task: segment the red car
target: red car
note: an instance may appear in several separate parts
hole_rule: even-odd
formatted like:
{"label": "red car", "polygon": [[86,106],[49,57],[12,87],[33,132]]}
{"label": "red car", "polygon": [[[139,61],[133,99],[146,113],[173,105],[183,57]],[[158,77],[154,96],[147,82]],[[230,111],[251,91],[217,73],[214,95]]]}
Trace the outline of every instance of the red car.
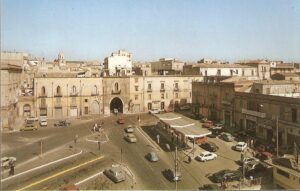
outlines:
{"label": "red car", "polygon": [[117,121],[118,124],[124,124],[125,122],[124,118],[119,118]]}
{"label": "red car", "polygon": [[208,141],[206,140],[208,140],[206,136],[202,137],[195,138],[195,143],[198,145],[200,145],[206,142]]}
{"label": "red car", "polygon": [[267,152],[260,152],[256,154],[256,158],[260,159],[262,161],[266,160],[271,159],[273,155],[271,153]]}

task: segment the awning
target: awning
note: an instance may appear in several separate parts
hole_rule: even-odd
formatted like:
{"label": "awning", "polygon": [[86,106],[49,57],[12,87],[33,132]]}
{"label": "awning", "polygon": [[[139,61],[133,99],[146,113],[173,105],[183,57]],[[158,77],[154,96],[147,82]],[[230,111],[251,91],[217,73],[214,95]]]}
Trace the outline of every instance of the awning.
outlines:
{"label": "awning", "polygon": [[155,114],[156,117],[160,119],[160,121],[169,126],[174,130],[183,134],[184,136],[193,138],[198,137],[203,137],[212,133],[208,130],[204,128],[202,128],[202,124],[199,121],[191,119],[180,114],[176,113],[165,113],[163,114]]}

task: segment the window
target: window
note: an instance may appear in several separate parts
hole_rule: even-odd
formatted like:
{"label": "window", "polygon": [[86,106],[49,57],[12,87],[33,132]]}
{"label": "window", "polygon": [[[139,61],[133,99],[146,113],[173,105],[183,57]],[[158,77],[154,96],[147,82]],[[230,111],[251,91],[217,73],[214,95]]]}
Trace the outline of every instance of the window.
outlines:
{"label": "window", "polygon": [[135,100],[138,100],[138,95],[135,95]]}
{"label": "window", "polygon": [[148,94],[148,99],[151,100],[151,94]]}
{"label": "window", "polygon": [[148,84],[148,90],[151,90],[151,84]]}
{"label": "window", "polygon": [[115,91],[118,91],[119,89],[118,83],[116,81],[115,86]]}
{"label": "window", "polygon": [[267,88],[266,90],[266,94],[268,94],[269,96],[270,92],[270,88]]}
{"label": "window", "polygon": [[238,74],[238,69],[236,69],[236,74]]}
{"label": "window", "polygon": [[88,99],[83,100],[87,103],[88,101]]}
{"label": "window", "polygon": [[47,94],[46,93],[44,85],[41,89],[42,96],[43,95]]}
{"label": "window", "polygon": [[164,83],[161,83],[161,89],[164,90]]}
{"label": "window", "polygon": [[72,88],[72,94],[76,94],[76,87],[74,85]]}
{"label": "window", "polygon": [[175,89],[178,89],[178,83],[176,81],[175,85]]}
{"label": "window", "polygon": [[178,98],[178,93],[175,93],[175,98]]}
{"label": "window", "polygon": [[135,91],[139,91],[139,86],[135,86]]}
{"label": "window", "polygon": [[251,75],[254,76],[254,70],[251,70]]}
{"label": "window", "polygon": [[230,70],[230,75],[233,76],[233,70]]}
{"label": "window", "polygon": [[207,76],[207,70],[205,70],[205,76]]}
{"label": "window", "polygon": [[98,93],[97,88],[96,84],[95,86],[94,84],[92,92],[93,94],[97,94]]}
{"label": "window", "polygon": [[297,109],[296,108],[292,108],[292,122],[296,123],[297,121]]}
{"label": "window", "polygon": [[243,102],[244,101],[240,100],[240,108],[243,108]]}
{"label": "window", "polygon": [[60,86],[57,86],[56,92],[58,96],[59,95],[61,94],[61,90]]}
{"label": "window", "polygon": [[161,99],[164,99],[164,94],[161,94]]}
{"label": "window", "polygon": [[221,70],[219,69],[218,68],[217,75],[221,75]]}
{"label": "window", "polygon": [[277,168],[277,173],[281,175],[287,177],[285,178],[289,178],[289,173],[286,172]]}
{"label": "window", "polygon": [[243,69],[242,71],[242,76],[246,75],[245,74],[245,71]]}

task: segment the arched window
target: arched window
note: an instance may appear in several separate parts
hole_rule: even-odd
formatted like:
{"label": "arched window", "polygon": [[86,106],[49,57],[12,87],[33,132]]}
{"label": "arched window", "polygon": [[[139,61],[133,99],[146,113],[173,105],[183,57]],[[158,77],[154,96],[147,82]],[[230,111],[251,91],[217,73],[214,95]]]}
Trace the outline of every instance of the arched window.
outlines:
{"label": "arched window", "polygon": [[76,86],[72,86],[72,94],[76,94]]}
{"label": "arched window", "polygon": [[44,85],[41,89],[41,94],[43,95],[47,94],[46,93]]}
{"label": "arched window", "polygon": [[116,81],[115,86],[115,91],[118,91],[119,89],[118,83]]}
{"label": "arched window", "polygon": [[92,92],[93,94],[97,94],[98,93],[97,88],[96,84],[95,86],[94,84]]}
{"label": "arched window", "polygon": [[59,95],[61,94],[61,90],[60,86],[57,86],[56,92],[58,96]]}

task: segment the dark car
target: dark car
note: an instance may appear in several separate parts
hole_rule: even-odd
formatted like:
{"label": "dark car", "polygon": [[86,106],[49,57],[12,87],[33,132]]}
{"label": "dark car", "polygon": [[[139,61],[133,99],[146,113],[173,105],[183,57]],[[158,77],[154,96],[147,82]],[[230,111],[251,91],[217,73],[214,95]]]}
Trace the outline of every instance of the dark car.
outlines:
{"label": "dark car", "polygon": [[215,183],[220,183],[226,181],[235,181],[233,180],[239,181],[242,177],[242,173],[240,171],[236,170],[231,170],[225,169],[227,170],[222,170],[218,172],[213,174],[212,177],[213,181],[217,182]]}
{"label": "dark car", "polygon": [[179,171],[176,172],[176,176],[174,170],[168,169],[167,169],[163,172],[164,174],[168,180],[176,182],[174,181],[180,181],[182,178],[181,172]]}
{"label": "dark car", "polygon": [[54,123],[54,126],[61,127],[66,127],[70,125],[70,122],[69,122],[65,120],[59,120],[61,121],[56,121],[58,122]]}
{"label": "dark car", "polygon": [[124,170],[120,167],[111,167],[113,168],[106,169],[104,172],[104,174],[114,182],[117,183],[123,181],[125,181],[126,177],[126,174]]}
{"label": "dark car", "polygon": [[261,152],[257,153],[255,157],[261,160],[262,161],[264,161],[272,158],[273,155],[271,153],[267,152]]}
{"label": "dark car", "polygon": [[221,134],[223,132],[225,132],[221,129],[210,129],[213,135],[217,136]]}
{"label": "dark car", "polygon": [[220,187],[216,184],[204,184],[203,186],[198,189],[200,190],[220,190]]}
{"label": "dark car", "polygon": [[206,142],[202,144],[201,143],[200,147],[208,151],[212,152],[216,152],[219,148],[215,143],[211,142]]}

